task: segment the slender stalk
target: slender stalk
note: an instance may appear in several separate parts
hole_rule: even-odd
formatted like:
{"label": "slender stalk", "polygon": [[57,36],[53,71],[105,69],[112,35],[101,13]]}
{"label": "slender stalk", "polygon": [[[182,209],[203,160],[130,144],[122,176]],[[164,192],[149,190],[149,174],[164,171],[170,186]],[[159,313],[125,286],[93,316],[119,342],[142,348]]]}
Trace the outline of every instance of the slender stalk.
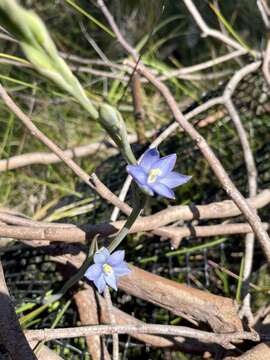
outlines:
{"label": "slender stalk", "polygon": [[144,195],[139,196],[138,201],[135,202],[135,205],[131,213],[126,222],[115,238],[108,247],[108,251],[112,252],[117,248],[127,235],[130,229],[135,222],[136,221],[145,205],[146,199],[146,195],[142,194]]}
{"label": "slender stalk", "polygon": [[[43,303],[48,304],[50,304],[54,302],[59,300],[69,289],[79,281],[81,280],[89,266],[91,265],[93,258],[94,251],[92,245],[89,247],[89,251],[87,256],[81,267],[78,270],[71,278],[67,280],[58,293],[51,295],[43,300]],[[94,242],[91,243],[93,244]]]}
{"label": "slender stalk", "polygon": [[[113,311],[113,306],[110,294],[110,291],[107,285],[104,291],[104,297],[106,302],[106,306],[107,306],[110,323],[111,325],[115,325],[117,324],[116,321]],[[118,334],[112,334],[113,344],[113,360],[119,360],[119,339]]]}

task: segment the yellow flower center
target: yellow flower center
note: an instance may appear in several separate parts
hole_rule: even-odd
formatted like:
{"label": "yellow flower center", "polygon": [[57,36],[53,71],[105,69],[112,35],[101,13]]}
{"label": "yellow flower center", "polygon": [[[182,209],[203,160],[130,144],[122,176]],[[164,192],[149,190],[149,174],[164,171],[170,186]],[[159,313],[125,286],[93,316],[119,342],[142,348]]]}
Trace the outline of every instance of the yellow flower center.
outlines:
{"label": "yellow flower center", "polygon": [[110,275],[113,271],[112,267],[110,265],[106,264],[103,265],[103,270],[105,274]]}
{"label": "yellow flower center", "polygon": [[153,169],[152,168],[149,172],[147,181],[149,182],[147,183],[154,183],[159,175],[163,174],[162,173],[161,169],[157,168]]}

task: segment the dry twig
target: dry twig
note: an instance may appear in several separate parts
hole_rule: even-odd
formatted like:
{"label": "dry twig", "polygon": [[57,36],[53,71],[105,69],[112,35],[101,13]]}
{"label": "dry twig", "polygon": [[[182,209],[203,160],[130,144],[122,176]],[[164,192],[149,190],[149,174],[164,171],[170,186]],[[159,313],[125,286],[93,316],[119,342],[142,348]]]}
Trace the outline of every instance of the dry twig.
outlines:
{"label": "dry twig", "polygon": [[164,81],[171,78],[172,77],[177,77],[183,75],[191,74],[191,73],[200,71],[217,65],[228,61],[239,57],[246,54],[248,50],[240,49],[232,52],[202,63],[187,67],[181,68],[182,69],[172,70],[170,71],[164,75],[159,77],[159,81]]}
{"label": "dry twig", "polygon": [[[178,248],[183,238],[191,236],[198,237],[205,237],[225,235],[240,234],[248,234],[252,233],[252,229],[249,224],[242,223],[238,223],[234,224],[230,223],[231,224],[223,224],[203,226],[176,227],[171,226],[158,228],[155,233],[165,238],[171,238],[171,243],[174,248]],[[267,230],[269,229],[269,223],[263,223],[264,229]]]}
{"label": "dry twig", "polygon": [[[116,233],[124,224],[124,220],[107,223],[92,225],[77,226],[72,224],[54,223],[53,224],[44,222],[30,220],[10,213],[2,210],[0,213],[0,221],[11,225],[0,224],[0,237],[9,237],[21,240],[63,241],[66,242],[85,242],[97,234],[104,236]],[[161,227],[179,220],[208,219],[227,218],[237,216],[242,214],[232,201],[228,200],[220,202],[213,203],[206,205],[201,205],[197,206],[193,205],[189,206],[184,205],[174,206],[163,210],[153,215],[138,218],[130,230],[130,233],[134,233],[153,230],[158,236],[160,230],[165,232],[161,235],[164,236],[168,228]],[[246,201],[254,208],[261,208],[270,203],[270,190],[266,189],[255,197]],[[246,224],[234,224],[232,231],[241,233],[250,232],[250,227]],[[224,229],[229,231],[229,227]]]}
{"label": "dry twig", "polygon": [[[113,311],[113,307],[109,289],[107,285],[104,292],[104,295],[108,312],[110,324],[113,325],[117,324],[116,323],[116,320]],[[113,341],[113,360],[119,360],[119,339],[118,334],[114,334],[112,335]]]}
{"label": "dry twig", "polygon": [[144,333],[151,334],[174,335],[197,339],[205,343],[215,343],[220,345],[227,349],[233,349],[236,347],[232,344],[245,340],[258,341],[259,339],[258,334],[244,332],[224,334],[216,334],[180,326],[147,324],[140,324],[136,325],[102,325],[94,326],[96,325],[89,326],[70,328],[47,329],[39,330],[29,330],[25,331],[26,337],[30,340],[39,340],[46,341],[58,338],[72,338],[82,336],[96,335],[117,334]]}
{"label": "dry twig", "polygon": [[138,136],[138,142],[141,144],[145,143],[146,139],[146,134],[144,124],[144,113],[142,101],[142,87],[139,75],[136,72],[132,77],[132,83],[131,81],[132,89],[133,105],[134,109],[134,113],[137,136]]}
{"label": "dry twig", "polygon": [[[256,63],[252,63],[244,67],[236,73],[228,83],[225,89],[223,97],[224,97],[224,104],[227,109],[237,131],[242,148],[247,171],[248,181],[249,197],[254,197],[257,192],[257,173],[255,161],[252,152],[247,135],[238,113],[233,103],[231,98],[239,82],[247,75],[257,70],[260,65],[260,62]],[[242,287],[243,304],[241,314],[248,319],[249,323],[252,323],[252,314],[250,306],[250,294],[248,293],[250,276],[251,276],[254,252],[254,246],[255,238],[254,234],[250,233],[246,235],[245,242],[245,252],[243,278],[243,289]]]}
{"label": "dry twig", "polygon": [[239,50],[246,51],[246,49],[242,47],[239,43],[235,41],[226,35],[217,30],[210,28],[204,20],[198,10],[194,4],[192,0],[183,0],[187,8],[193,17],[198,26],[201,30],[202,32],[202,36],[205,37],[209,36],[217,39],[235,49]]}
{"label": "dry twig", "polygon": [[[160,347],[165,348],[167,347],[179,349],[183,351],[192,352],[197,352],[201,353],[207,350],[215,352],[210,345],[206,345],[199,342],[195,340],[190,339],[186,339],[180,336],[174,337],[154,335],[133,333],[134,334],[130,334],[132,337],[153,347]],[[93,305],[91,300],[94,293],[99,305],[100,315],[100,319],[101,323],[106,324],[110,322],[109,318],[108,309],[105,301],[103,297],[95,292],[94,292],[93,288],[86,284],[84,285],[85,289],[80,291],[75,295],[80,294],[79,297],[83,297],[83,301],[87,310]],[[120,325],[131,324],[143,324],[145,323],[115,307],[113,307],[112,310],[116,320],[116,324]]]}
{"label": "dry twig", "polygon": [[[97,301],[96,295],[93,289],[89,287],[89,291],[85,292],[85,290],[81,290],[77,292],[74,296],[75,301],[77,306],[80,318],[82,325],[99,325],[99,305]],[[88,349],[91,355],[92,360],[110,360],[111,358],[106,347],[104,339],[100,336],[87,336],[86,340],[88,347]]]}

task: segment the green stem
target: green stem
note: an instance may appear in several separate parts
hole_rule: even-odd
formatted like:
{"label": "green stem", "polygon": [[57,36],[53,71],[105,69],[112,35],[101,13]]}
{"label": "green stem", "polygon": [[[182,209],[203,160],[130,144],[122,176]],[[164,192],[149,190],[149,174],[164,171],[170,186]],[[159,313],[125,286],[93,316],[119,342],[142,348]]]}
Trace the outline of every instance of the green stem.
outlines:
{"label": "green stem", "polygon": [[108,247],[109,252],[111,253],[117,248],[127,235],[130,229],[140,214],[141,211],[144,207],[146,200],[146,195],[142,194],[138,195],[137,193],[137,196],[139,196],[139,201],[136,201],[133,209],[131,213],[123,227],[115,238]]}
{"label": "green stem", "polygon": [[238,283],[237,282],[236,299],[237,303],[241,304],[241,291],[243,282],[243,278],[244,266],[245,259],[246,258],[242,257],[240,267]]}
{"label": "green stem", "polygon": [[92,119],[97,120],[98,120],[99,116],[98,112],[97,110],[88,97],[85,92],[81,85],[78,81],[77,78],[74,78],[73,81],[73,89],[72,94],[77,100],[86,110],[90,115]]}
{"label": "green stem", "polygon": [[[126,138],[123,142],[124,142],[122,149],[122,153],[128,163],[128,164],[135,165],[137,164],[137,161],[133,153],[129,143],[128,142]],[[120,148],[121,150],[121,147]]]}
{"label": "green stem", "polygon": [[83,277],[88,268],[91,264],[93,259],[93,250],[92,246],[90,246],[89,251],[86,258],[84,262],[77,272],[69,279],[68,279],[58,293],[51,295],[47,298],[46,297],[43,301],[44,304],[50,304],[54,302],[59,300],[65,293]]}

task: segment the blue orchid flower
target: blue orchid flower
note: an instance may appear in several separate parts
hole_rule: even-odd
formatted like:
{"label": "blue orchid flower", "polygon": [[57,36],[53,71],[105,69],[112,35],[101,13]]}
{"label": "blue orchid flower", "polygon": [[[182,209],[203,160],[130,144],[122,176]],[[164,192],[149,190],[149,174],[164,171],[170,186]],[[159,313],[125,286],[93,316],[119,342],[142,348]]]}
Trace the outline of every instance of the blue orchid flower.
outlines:
{"label": "blue orchid flower", "polygon": [[155,148],[146,151],[138,165],[127,165],[127,171],[133,178],[139,186],[144,191],[151,196],[155,194],[171,199],[175,199],[175,195],[172,189],[184,184],[190,180],[192,176],[188,176],[172,171],[175,165],[176,159],[177,158],[176,154],[173,154],[160,158],[159,151]]}
{"label": "blue orchid flower", "polygon": [[102,293],[105,289],[106,285],[108,285],[115,290],[117,290],[117,281],[118,277],[126,275],[132,271],[128,267],[126,262],[124,261],[125,251],[121,250],[115,252],[111,254],[107,249],[103,247],[95,253],[94,258],[94,264],[89,267],[85,274],[85,275],[89,280],[93,281],[99,292]]}

